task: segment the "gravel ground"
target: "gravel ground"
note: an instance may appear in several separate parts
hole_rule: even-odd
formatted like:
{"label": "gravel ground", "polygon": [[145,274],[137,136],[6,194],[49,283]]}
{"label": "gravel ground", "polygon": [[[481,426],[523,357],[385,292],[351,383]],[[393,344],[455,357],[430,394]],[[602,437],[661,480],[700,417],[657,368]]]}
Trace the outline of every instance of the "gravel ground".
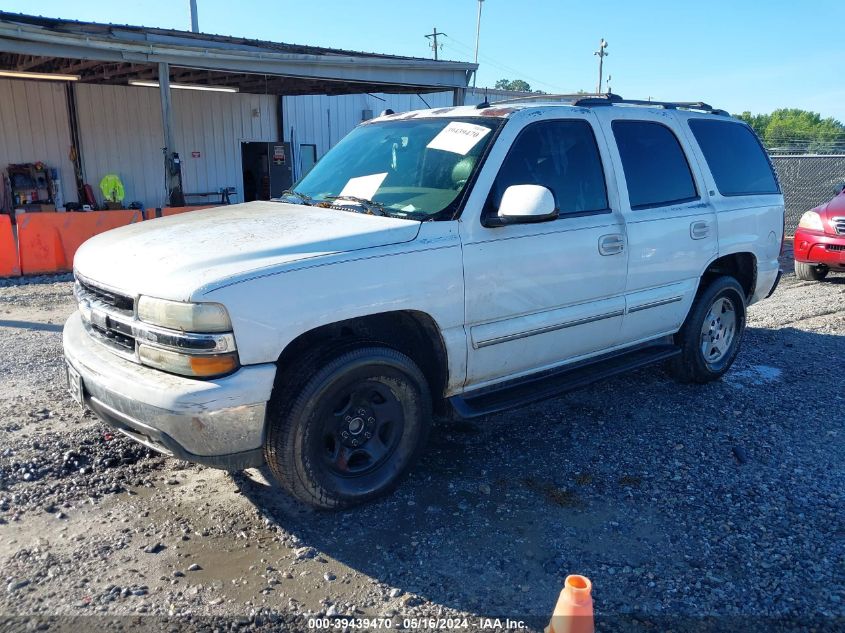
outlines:
{"label": "gravel ground", "polygon": [[582,573],[592,578],[600,630],[843,630],[845,623],[845,392],[839,363],[845,358],[845,276],[833,275],[824,283],[801,283],[788,274],[774,297],[751,308],[744,347],[731,372],[720,382],[704,386],[676,385],[658,368],[646,369],[560,398],[475,422],[437,425],[425,457],[405,484],[388,499],[344,513],[316,513],[289,501],[260,469],[234,475],[162,458],[115,434],[73,404],[65,392],[61,355],[61,324],[74,308],[67,277],[0,287],[0,630],[251,630],[306,629],[313,615],[391,618],[394,628],[424,628],[406,617],[465,617],[470,629],[483,628],[486,618],[522,619],[530,630],[541,630],[547,623],[565,574]]}

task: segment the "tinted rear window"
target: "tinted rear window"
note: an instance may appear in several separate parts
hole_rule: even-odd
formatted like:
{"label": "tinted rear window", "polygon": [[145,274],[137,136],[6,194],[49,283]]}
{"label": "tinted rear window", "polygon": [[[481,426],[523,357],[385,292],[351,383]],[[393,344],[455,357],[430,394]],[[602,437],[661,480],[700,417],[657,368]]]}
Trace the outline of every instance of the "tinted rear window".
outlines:
{"label": "tinted rear window", "polygon": [[742,124],[704,119],[689,119],[689,125],[703,153],[720,193],[724,196],[779,193],[779,188],[770,164],[758,139],[748,127]]}
{"label": "tinted rear window", "polygon": [[675,134],[666,126],[654,122],[617,120],[613,122],[612,127],[624,170],[631,208],[638,209],[666,205],[696,199],[697,195],[695,184],[685,155]]}

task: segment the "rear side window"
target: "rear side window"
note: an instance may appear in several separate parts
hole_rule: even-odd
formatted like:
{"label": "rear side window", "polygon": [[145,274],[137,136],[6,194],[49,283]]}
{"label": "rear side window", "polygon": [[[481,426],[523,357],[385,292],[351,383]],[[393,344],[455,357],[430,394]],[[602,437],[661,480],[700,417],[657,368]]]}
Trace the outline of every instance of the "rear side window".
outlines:
{"label": "rear side window", "polygon": [[555,120],[533,123],[522,130],[509,151],[494,182],[485,209],[485,215],[497,213],[504,191],[511,185],[535,184],[547,187],[552,193],[561,216],[566,215],[595,213],[608,210],[608,204],[604,173],[594,134],[590,124],[582,120]]}
{"label": "rear side window", "polygon": [[693,178],[686,157],[676,136],[667,126],[655,122],[618,120],[613,122],[612,127],[624,170],[631,208],[640,209],[694,200],[698,197]]}
{"label": "rear side window", "polygon": [[720,193],[725,196],[779,193],[779,188],[768,159],[759,141],[753,132],[743,124],[705,119],[689,119],[689,125],[702,151]]}

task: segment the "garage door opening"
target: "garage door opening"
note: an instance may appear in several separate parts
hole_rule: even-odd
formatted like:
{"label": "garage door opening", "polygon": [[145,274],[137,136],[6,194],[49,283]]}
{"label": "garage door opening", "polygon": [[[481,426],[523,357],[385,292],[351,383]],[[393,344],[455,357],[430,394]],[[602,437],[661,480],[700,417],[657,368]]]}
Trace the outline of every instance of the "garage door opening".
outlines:
{"label": "garage door opening", "polygon": [[291,160],[289,144],[280,142],[241,142],[244,202],[248,202],[256,200],[268,200],[279,196],[292,185]]}

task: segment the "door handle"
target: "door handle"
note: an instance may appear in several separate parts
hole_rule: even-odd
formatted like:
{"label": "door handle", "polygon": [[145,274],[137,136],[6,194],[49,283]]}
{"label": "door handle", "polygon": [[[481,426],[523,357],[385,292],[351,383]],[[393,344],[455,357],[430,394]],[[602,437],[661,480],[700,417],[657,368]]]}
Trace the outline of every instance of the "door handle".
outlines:
{"label": "door handle", "polygon": [[598,247],[599,253],[604,256],[615,255],[623,252],[625,244],[623,235],[618,234],[603,235],[599,238]]}
{"label": "door handle", "polygon": [[710,233],[710,222],[706,221],[696,221],[691,223],[690,228],[690,237],[694,240],[699,240],[708,237]]}

